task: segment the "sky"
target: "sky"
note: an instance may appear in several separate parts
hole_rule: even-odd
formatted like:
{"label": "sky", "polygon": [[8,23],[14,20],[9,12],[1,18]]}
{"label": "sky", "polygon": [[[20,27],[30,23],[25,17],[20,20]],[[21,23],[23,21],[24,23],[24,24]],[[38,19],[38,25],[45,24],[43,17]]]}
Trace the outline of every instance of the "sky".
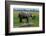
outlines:
{"label": "sky", "polygon": [[38,11],[39,13],[39,8],[40,6],[33,5],[35,6],[29,5],[12,5],[13,9],[17,11],[30,11],[37,12]]}

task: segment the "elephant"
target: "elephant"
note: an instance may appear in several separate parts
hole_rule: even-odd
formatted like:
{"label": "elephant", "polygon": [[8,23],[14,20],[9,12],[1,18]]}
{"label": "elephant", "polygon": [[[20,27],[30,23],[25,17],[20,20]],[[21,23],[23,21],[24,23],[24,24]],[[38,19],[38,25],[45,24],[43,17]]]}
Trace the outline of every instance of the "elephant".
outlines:
{"label": "elephant", "polygon": [[28,23],[29,21],[29,17],[32,17],[32,14],[30,13],[19,13],[18,17],[19,17],[21,23],[22,21],[22,19],[26,19]]}

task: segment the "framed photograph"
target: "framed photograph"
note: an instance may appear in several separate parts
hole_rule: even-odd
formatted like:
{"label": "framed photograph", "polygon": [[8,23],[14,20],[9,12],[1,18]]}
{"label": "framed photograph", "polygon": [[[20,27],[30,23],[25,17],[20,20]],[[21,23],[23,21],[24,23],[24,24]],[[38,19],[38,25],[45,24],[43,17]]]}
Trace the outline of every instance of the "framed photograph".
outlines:
{"label": "framed photograph", "polygon": [[14,1],[5,1],[5,28],[6,30],[5,31],[6,35],[10,35],[23,34],[34,34],[41,33],[45,33],[45,4],[40,2],[26,2]]}

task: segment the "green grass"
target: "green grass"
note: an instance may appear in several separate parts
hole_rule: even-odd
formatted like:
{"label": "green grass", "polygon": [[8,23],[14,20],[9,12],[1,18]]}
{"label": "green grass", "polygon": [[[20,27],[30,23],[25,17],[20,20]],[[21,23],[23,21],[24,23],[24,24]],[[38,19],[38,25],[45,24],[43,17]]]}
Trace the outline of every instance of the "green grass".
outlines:
{"label": "green grass", "polygon": [[[29,18],[29,23],[33,23],[31,27],[38,27],[39,25],[39,13],[37,12],[38,13],[34,12],[35,13],[31,12],[33,14],[31,15],[35,17]],[[14,25],[12,26],[16,27],[20,26],[22,24],[24,23],[20,23],[19,19],[20,20],[18,16],[18,14],[21,12],[13,12],[13,23]]]}

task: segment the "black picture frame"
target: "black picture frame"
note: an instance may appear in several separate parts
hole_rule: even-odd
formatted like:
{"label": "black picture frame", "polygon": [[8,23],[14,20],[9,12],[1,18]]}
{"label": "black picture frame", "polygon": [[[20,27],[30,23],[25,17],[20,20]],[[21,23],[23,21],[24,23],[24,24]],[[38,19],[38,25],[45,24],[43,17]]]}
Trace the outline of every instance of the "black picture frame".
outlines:
{"label": "black picture frame", "polygon": [[[5,1],[5,35],[13,35],[24,34],[34,34],[45,33],[45,3],[39,2],[28,2],[16,1]],[[31,5],[29,4],[38,5],[42,5],[43,9],[42,7],[42,12],[43,16],[42,14],[43,18],[43,28],[42,26],[43,30],[42,31],[38,31],[28,32],[20,32],[16,33],[18,32],[10,33],[9,32],[10,27],[9,29],[10,25],[9,22],[10,24],[10,18],[9,20],[10,16],[9,17],[10,13],[9,15],[10,11],[9,13],[10,10],[9,7],[10,9],[9,5],[12,4],[19,4],[17,3],[22,4],[27,4]]]}

